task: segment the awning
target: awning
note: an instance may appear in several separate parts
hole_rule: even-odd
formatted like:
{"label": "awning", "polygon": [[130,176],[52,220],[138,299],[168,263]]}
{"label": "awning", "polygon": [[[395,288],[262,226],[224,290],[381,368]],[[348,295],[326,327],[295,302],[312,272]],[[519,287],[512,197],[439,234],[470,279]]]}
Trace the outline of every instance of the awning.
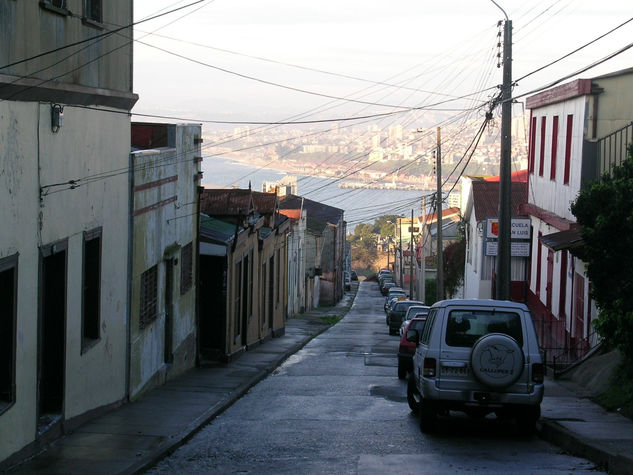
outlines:
{"label": "awning", "polygon": [[581,230],[580,226],[574,226],[568,230],[558,232],[543,236],[540,237],[540,242],[553,251],[557,251],[576,248],[583,245],[583,241],[581,235]]}

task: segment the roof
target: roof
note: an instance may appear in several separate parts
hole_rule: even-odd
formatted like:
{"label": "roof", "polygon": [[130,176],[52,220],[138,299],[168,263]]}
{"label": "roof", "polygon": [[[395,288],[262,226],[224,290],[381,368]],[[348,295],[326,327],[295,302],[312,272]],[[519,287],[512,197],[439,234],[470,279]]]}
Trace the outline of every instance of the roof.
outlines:
{"label": "roof", "polygon": [[276,209],[277,200],[277,196],[274,192],[272,193],[252,191],[253,203],[255,209],[258,213],[263,214],[271,214],[275,213]]}
{"label": "roof", "polygon": [[[473,205],[476,221],[480,221],[489,218],[499,218],[498,210],[499,202],[499,182],[481,181],[472,181]],[[511,213],[512,217],[519,217],[519,204],[526,202],[527,190],[527,183],[512,182],[511,187]]]}
{"label": "roof", "polygon": [[[527,168],[522,170],[516,171],[511,174],[511,182],[527,183],[528,179],[528,172]],[[500,176],[498,175],[496,176],[488,177],[484,178],[484,181],[491,182],[500,182]]]}
{"label": "roof", "polygon": [[335,225],[342,224],[344,214],[344,210],[334,207],[302,197],[294,195],[286,195],[281,201],[279,205],[280,209],[301,209],[302,205],[307,211],[307,216],[309,221],[312,218],[316,218],[322,221]]}
{"label": "roof", "polygon": [[572,249],[583,245],[583,240],[581,236],[581,226],[574,226],[567,230],[554,233],[543,236],[540,237],[541,242],[550,249],[554,251],[558,251],[566,249]]}
{"label": "roof", "polygon": [[236,226],[233,224],[202,214],[200,224],[200,235],[203,240],[211,241],[224,244],[227,244],[231,242],[235,234]]}
{"label": "roof", "polygon": [[254,210],[252,194],[251,190],[247,189],[204,189],[201,199],[200,206],[201,212],[209,215],[218,216],[244,216],[250,214]]}
{"label": "roof", "polygon": [[[460,210],[458,207],[450,207],[452,208],[442,209],[442,220],[450,218],[459,218]],[[421,222],[424,218],[427,224],[437,221],[437,213],[431,213],[426,215],[426,217],[420,218]]]}

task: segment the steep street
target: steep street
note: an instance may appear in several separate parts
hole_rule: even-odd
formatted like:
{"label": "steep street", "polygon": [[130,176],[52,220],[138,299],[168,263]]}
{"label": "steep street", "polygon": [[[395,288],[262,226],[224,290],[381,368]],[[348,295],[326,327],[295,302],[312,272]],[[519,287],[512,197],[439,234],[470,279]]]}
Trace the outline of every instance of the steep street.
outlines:
{"label": "steep street", "polygon": [[148,473],[436,473],[476,471],[502,473],[596,473],[593,463],[563,454],[560,449],[534,436],[529,438],[518,436],[512,422],[499,422],[494,419],[474,420],[456,415],[444,423],[439,433],[428,435],[420,431],[417,418],[411,414],[406,401],[406,383],[396,377],[396,355],[399,337],[389,336],[385,323],[381,297],[375,282],[362,282],[352,309],[343,320],[313,340],[179,449],[152,469]]}

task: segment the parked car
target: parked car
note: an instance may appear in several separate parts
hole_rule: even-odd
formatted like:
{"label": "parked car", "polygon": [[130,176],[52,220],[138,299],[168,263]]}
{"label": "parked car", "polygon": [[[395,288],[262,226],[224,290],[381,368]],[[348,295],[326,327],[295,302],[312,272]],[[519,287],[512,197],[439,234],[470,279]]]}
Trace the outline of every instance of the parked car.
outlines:
{"label": "parked car", "polygon": [[344,286],[345,290],[350,290],[351,288],[351,286],[350,273],[346,271],[344,273]]}
{"label": "parked car", "polygon": [[408,382],[407,399],[411,409],[420,414],[420,426],[422,430],[432,430],[435,426],[438,415],[447,415],[449,410],[462,411],[469,415],[481,417],[493,412],[499,417],[515,417],[520,433],[532,433],[540,414],[540,407],[544,391],[544,367],[534,326],[527,306],[516,302],[492,300],[446,300],[435,303],[431,308],[421,335],[416,330],[409,330],[406,335],[407,340],[415,343],[419,340],[413,359],[413,370]]}
{"label": "parked car", "polygon": [[415,305],[408,308],[406,312],[404,320],[400,327],[399,334],[401,337],[405,333],[410,320],[417,317],[427,317],[430,307],[422,305]]}
{"label": "parked car", "polygon": [[387,318],[387,322],[389,327],[389,334],[392,335],[397,334],[406,314],[407,309],[412,306],[418,305],[422,305],[422,302],[418,301],[408,300],[401,300],[392,304],[388,312]]}
{"label": "parked car", "polygon": [[390,301],[394,298],[398,300],[406,300],[406,292],[402,288],[398,287],[393,287],[389,289],[389,290],[385,298],[384,309],[387,314],[388,308],[390,305]]}
{"label": "parked car", "polygon": [[351,282],[352,281],[358,281],[358,276],[356,271],[352,270],[350,273]]}
{"label": "parked car", "polygon": [[426,317],[416,317],[407,322],[404,334],[402,335],[398,351],[398,368],[397,373],[399,379],[405,379],[407,372],[411,371],[413,366],[412,361],[416,350],[417,342],[407,340],[406,335],[408,330],[416,330],[419,336],[422,332],[426,321]]}
{"label": "parked car", "polygon": [[383,295],[387,295],[388,291],[392,288],[398,286],[392,281],[387,281],[389,282],[384,282],[384,283],[381,288],[381,292]]}

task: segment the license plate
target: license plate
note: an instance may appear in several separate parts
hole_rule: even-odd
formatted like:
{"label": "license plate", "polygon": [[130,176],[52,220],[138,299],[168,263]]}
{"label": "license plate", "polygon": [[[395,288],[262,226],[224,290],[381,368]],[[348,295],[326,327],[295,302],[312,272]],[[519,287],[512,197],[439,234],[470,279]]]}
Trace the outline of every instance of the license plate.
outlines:
{"label": "license plate", "polygon": [[447,376],[468,376],[470,372],[468,367],[446,367],[442,366],[441,369],[441,374]]}

